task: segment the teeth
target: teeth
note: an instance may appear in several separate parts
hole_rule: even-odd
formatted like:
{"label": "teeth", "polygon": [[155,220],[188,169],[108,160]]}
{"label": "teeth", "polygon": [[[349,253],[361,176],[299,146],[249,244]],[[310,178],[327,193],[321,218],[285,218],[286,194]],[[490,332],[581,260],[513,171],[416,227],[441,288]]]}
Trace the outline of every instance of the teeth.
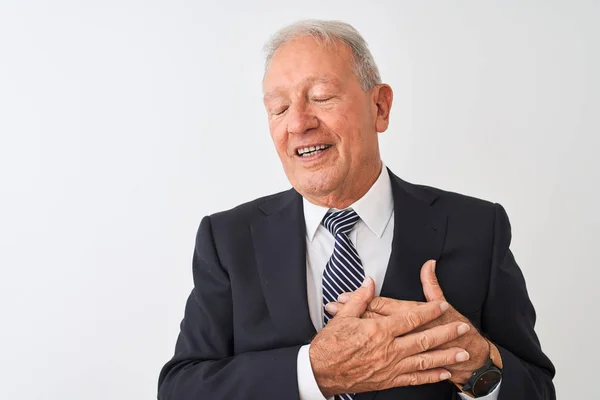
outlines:
{"label": "teeth", "polygon": [[314,146],[302,148],[297,150],[297,153],[302,156],[308,155],[312,155],[313,154],[308,154],[316,151],[323,150],[331,146],[329,145],[317,145],[319,146]]}

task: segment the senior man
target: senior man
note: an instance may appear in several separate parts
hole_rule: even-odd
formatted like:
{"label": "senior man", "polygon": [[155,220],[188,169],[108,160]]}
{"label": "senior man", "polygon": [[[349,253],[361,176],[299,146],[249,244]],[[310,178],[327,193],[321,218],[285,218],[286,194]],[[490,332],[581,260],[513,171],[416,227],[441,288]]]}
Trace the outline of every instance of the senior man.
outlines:
{"label": "senior man", "polygon": [[386,168],[379,157],[378,133],[387,130],[393,96],[391,87],[381,82],[378,70],[362,36],[348,24],[331,21],[300,21],[277,32],[268,44],[263,89],[271,136],[292,189],[265,197],[204,218],[199,227],[193,261],[194,288],[188,300],[174,356],[164,367],[159,378],[159,400],[238,399],[308,400],[319,399],[436,400],[466,398],[526,400],[554,399],[554,367],[542,351],[534,329],[535,315],[522,274],[509,249],[511,236],[508,218],[501,205],[403,181]]}

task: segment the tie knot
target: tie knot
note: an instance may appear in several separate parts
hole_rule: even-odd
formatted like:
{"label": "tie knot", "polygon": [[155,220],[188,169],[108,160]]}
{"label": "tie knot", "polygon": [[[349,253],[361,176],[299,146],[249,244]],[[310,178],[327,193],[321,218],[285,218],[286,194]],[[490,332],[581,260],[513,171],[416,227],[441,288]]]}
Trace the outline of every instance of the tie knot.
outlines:
{"label": "tie knot", "polygon": [[341,233],[348,234],[359,219],[358,214],[352,209],[343,210],[329,213],[328,212],[325,216],[322,222],[323,226],[327,228],[331,232],[334,237]]}

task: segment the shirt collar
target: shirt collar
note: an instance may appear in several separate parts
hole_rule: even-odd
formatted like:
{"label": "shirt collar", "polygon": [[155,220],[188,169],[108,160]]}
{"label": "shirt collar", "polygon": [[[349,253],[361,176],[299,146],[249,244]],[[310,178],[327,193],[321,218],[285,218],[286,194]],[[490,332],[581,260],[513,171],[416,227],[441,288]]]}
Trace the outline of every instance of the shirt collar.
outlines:
{"label": "shirt collar", "polygon": [[[353,209],[372,232],[381,238],[388,223],[394,208],[390,177],[386,166],[382,164],[382,169],[378,178],[365,195],[347,208]],[[312,241],[322,220],[330,208],[316,205],[303,198],[304,214],[307,238]]]}

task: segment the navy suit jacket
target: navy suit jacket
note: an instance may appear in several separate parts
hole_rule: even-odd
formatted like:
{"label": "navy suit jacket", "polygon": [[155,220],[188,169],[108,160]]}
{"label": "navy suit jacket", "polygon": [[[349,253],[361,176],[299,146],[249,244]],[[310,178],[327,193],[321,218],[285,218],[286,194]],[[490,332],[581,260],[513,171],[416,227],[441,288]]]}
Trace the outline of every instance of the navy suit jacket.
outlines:
{"label": "navy suit jacket", "polygon": [[[158,398],[164,400],[299,400],[297,380],[297,353],[301,346],[310,343],[316,332],[309,315],[307,299],[305,229],[302,197],[292,189],[241,205],[231,210],[205,217],[199,227],[193,259],[194,287],[188,299],[173,358],[163,368],[159,376]],[[393,175],[390,170],[395,218],[392,250],[381,293],[385,297],[425,302],[420,279],[420,268],[429,259],[438,259],[436,273],[447,300],[497,346],[503,359],[504,372],[499,400],[552,400],[556,398],[553,384],[554,366],[542,351],[534,329],[535,312],[528,296],[523,276],[510,251],[511,229],[507,215],[500,205],[432,188],[410,184]],[[395,389],[359,394],[356,400],[450,400],[459,398],[455,386],[448,382]]]}

